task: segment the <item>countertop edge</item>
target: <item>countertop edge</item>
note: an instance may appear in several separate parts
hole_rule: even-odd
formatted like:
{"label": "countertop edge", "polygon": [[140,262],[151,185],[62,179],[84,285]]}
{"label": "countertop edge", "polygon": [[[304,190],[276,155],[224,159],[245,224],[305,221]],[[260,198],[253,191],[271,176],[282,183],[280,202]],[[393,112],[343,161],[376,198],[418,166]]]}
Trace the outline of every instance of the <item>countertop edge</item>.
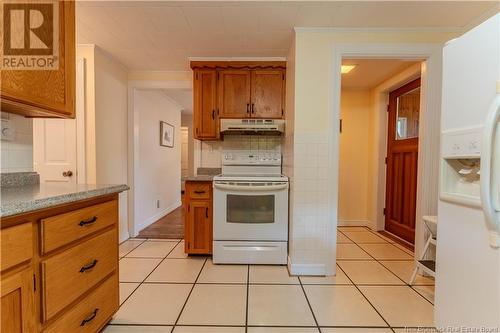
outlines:
{"label": "countertop edge", "polygon": [[119,193],[128,190],[130,186],[124,185],[111,185],[108,187],[101,188],[71,193],[67,193],[46,198],[22,201],[9,204],[5,207],[2,205],[0,213],[0,218],[4,218],[36,211],[42,209],[50,208],[58,205],[70,203],[101,196],[115,193]]}

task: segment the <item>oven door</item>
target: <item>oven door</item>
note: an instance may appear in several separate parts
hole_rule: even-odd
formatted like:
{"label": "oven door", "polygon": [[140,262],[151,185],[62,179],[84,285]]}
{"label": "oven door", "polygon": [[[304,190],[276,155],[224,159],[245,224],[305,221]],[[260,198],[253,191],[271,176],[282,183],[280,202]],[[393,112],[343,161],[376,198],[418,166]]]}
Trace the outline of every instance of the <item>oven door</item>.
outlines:
{"label": "oven door", "polygon": [[214,240],[271,240],[286,241],[288,232],[288,182],[238,182],[214,181]]}

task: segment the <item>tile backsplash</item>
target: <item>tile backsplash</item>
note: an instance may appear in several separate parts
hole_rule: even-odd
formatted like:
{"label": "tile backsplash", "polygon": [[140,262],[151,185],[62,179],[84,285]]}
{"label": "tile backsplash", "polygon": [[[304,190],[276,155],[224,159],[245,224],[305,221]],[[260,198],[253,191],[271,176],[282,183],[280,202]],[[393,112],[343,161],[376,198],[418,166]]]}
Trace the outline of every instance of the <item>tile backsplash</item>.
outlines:
{"label": "tile backsplash", "polygon": [[6,125],[11,129],[12,133],[11,137],[5,141],[3,138],[0,142],[1,157],[0,164],[0,172],[4,173],[11,172],[28,172],[33,171],[33,120],[14,114],[2,112],[1,114],[2,128]]}
{"label": "tile backsplash", "polygon": [[205,141],[201,142],[200,167],[221,167],[221,156],[224,151],[239,150],[247,150],[251,153],[266,152],[281,152],[282,138],[281,136],[256,136],[243,135],[239,136],[235,135],[226,136],[223,141]]}

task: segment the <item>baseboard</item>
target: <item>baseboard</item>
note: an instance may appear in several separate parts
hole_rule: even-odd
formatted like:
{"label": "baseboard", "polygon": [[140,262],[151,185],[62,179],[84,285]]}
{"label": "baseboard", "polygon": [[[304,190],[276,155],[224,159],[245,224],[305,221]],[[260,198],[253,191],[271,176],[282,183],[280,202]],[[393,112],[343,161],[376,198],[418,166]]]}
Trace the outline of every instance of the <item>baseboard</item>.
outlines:
{"label": "baseboard", "polygon": [[326,268],[324,264],[293,264],[291,261],[290,257],[288,257],[288,269],[291,275],[306,276],[325,276],[326,274]]}
{"label": "baseboard", "polygon": [[173,211],[182,205],[182,201],[178,201],[172,205],[162,210],[156,214],[145,220],[138,223],[137,224],[135,229],[136,235],[141,231],[152,224]]}
{"label": "baseboard", "polygon": [[128,230],[120,230],[119,239],[119,243],[121,243],[128,239],[129,238],[130,238]]}
{"label": "baseboard", "polygon": [[372,230],[376,230],[376,228],[374,224],[371,221],[367,220],[346,220],[338,219],[338,226],[365,226],[371,228]]}

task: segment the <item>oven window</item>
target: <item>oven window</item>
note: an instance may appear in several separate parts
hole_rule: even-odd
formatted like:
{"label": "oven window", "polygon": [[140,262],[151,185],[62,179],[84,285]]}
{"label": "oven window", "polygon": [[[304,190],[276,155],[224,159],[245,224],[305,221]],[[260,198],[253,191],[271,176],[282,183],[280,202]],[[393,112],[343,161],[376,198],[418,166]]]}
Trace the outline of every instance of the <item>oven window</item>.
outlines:
{"label": "oven window", "polygon": [[273,223],[275,214],[275,195],[238,195],[228,194],[227,197],[227,213],[226,211],[227,222],[232,223]]}

